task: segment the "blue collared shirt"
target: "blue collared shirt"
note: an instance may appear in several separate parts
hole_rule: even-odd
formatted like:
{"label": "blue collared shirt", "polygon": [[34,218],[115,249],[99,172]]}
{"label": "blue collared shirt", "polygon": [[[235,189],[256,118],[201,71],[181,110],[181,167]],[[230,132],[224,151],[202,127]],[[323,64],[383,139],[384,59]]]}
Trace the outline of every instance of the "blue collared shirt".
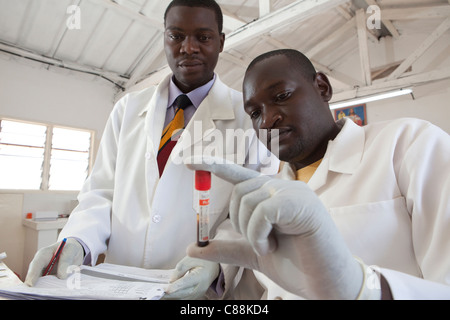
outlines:
{"label": "blue collared shirt", "polygon": [[[185,109],[184,111],[185,127],[190,120],[201,103],[208,94],[214,83],[216,79],[215,73],[213,79],[204,85],[195,89],[187,94],[193,105]],[[175,116],[175,111],[174,102],[177,97],[183,93],[176,85],[173,81],[173,76],[170,81],[169,88],[169,96],[164,127],[166,127]]]}

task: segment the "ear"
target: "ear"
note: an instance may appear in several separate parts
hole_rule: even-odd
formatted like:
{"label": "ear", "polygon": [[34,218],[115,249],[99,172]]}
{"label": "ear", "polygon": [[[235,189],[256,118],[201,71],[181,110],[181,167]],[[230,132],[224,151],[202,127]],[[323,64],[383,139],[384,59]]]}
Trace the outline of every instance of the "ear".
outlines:
{"label": "ear", "polygon": [[320,72],[317,72],[316,75],[315,82],[317,86],[318,87],[322,97],[323,97],[324,101],[329,102],[331,99],[333,94],[333,90],[331,85],[327,77],[324,73]]}
{"label": "ear", "polygon": [[225,39],[225,33],[220,33],[220,51],[218,52],[223,52]]}

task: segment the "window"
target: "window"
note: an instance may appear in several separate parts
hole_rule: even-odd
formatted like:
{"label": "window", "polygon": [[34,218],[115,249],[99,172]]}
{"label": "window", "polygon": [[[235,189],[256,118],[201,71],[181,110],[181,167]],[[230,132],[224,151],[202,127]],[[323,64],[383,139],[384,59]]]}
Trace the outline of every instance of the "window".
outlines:
{"label": "window", "polygon": [[79,190],[87,176],[90,169],[93,138],[94,132],[85,130],[66,128],[56,126],[23,122],[6,119],[0,119],[0,189],[55,190]]}

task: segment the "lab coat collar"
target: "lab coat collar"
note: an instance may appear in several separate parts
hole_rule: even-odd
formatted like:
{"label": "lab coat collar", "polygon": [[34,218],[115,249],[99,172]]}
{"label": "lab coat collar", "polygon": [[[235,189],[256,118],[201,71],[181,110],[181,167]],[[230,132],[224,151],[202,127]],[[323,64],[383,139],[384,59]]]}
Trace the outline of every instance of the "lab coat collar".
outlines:
{"label": "lab coat collar", "polygon": [[147,134],[149,138],[148,141],[149,145],[148,148],[152,149],[154,154],[158,154],[159,141],[160,141],[165,119],[166,111],[168,100],[168,93],[169,83],[171,75],[168,75],[160,82],[143,112],[139,116],[145,116],[145,129]]}
{"label": "lab coat collar", "polygon": [[[232,107],[232,99],[230,95],[230,90],[220,79],[216,74],[215,81],[211,89],[194,114],[185,131],[189,131],[192,139],[183,139],[186,134],[182,134],[173,152],[187,148],[205,138],[212,133],[216,126],[214,120],[232,120],[236,118]],[[156,90],[145,108],[140,114],[140,116],[146,115],[145,126],[147,134],[150,138],[149,141],[153,143],[151,147],[156,155],[159,144],[152,141],[159,141],[162,133],[169,95],[169,85],[172,74],[168,74],[156,88]],[[201,121],[202,134],[194,132],[194,121]]]}
{"label": "lab coat collar", "polygon": [[218,75],[216,75],[216,80],[213,85],[209,93],[203,101],[199,108],[203,105],[209,109],[210,115],[212,120],[231,120],[235,119],[234,109],[232,107],[233,103],[232,99],[230,95],[230,88],[223,83],[220,79]]}
{"label": "lab coat collar", "polygon": [[[216,127],[215,120],[232,120],[236,118],[232,107],[232,100],[230,94],[230,90],[220,79],[216,74],[216,79],[211,89],[194,114],[191,120],[185,130],[190,132],[190,143],[183,142],[183,134],[175,147],[175,151],[179,148],[187,148],[210,135]],[[194,132],[196,126],[193,124],[201,122],[202,134]]]}
{"label": "lab coat collar", "polygon": [[363,153],[365,141],[365,132],[364,128],[359,126],[349,119],[344,119],[338,122],[339,125],[344,124],[340,132],[334,140],[329,142],[325,158],[329,157],[329,170],[340,173],[349,174],[353,174],[357,168],[361,161]]}
{"label": "lab coat collar", "polygon": [[[231,98],[229,95],[228,87],[222,82],[217,74],[215,74],[214,83],[203,101],[198,105],[197,103],[197,109],[202,105],[206,105],[210,112],[209,114],[213,120],[231,120],[236,118],[233,109],[226,107],[231,105]],[[153,113],[155,110],[155,103],[162,104],[161,101],[166,102],[166,106],[170,106],[167,101],[169,101],[168,94],[169,90],[168,88],[173,74],[170,74],[157,86],[156,91],[148,105],[139,113],[139,116],[143,116],[148,112]]]}
{"label": "lab coat collar", "polygon": [[358,167],[361,161],[363,153],[365,141],[365,129],[357,125],[351,119],[342,119],[337,122],[338,125],[343,128],[341,130],[334,140],[328,142],[328,146],[322,162],[308,183],[312,190],[316,190],[325,185],[330,171],[345,174],[353,174]]}
{"label": "lab coat collar", "polygon": [[[307,185],[313,190],[316,190],[325,184],[327,180],[328,172],[331,171],[338,173],[349,174],[353,174],[358,167],[362,159],[365,141],[365,129],[357,125],[351,119],[342,119],[337,122],[342,128],[340,132],[334,140],[328,142],[327,150],[321,163]],[[285,164],[280,170],[279,177],[285,179],[296,180],[296,174],[294,169],[289,165]]]}

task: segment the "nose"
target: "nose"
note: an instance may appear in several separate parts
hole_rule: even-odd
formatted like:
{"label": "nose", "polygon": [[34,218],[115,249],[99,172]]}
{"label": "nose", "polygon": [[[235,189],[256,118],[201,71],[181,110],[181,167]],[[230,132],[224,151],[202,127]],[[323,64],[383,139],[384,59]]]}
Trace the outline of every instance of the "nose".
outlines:
{"label": "nose", "polygon": [[189,55],[200,52],[199,51],[199,48],[197,39],[196,38],[191,36],[187,36],[183,41],[180,50],[181,53],[185,53]]}
{"label": "nose", "polygon": [[274,108],[268,108],[267,106],[262,110],[261,117],[261,122],[260,129],[272,129],[276,126],[278,122],[282,120],[282,115]]}

